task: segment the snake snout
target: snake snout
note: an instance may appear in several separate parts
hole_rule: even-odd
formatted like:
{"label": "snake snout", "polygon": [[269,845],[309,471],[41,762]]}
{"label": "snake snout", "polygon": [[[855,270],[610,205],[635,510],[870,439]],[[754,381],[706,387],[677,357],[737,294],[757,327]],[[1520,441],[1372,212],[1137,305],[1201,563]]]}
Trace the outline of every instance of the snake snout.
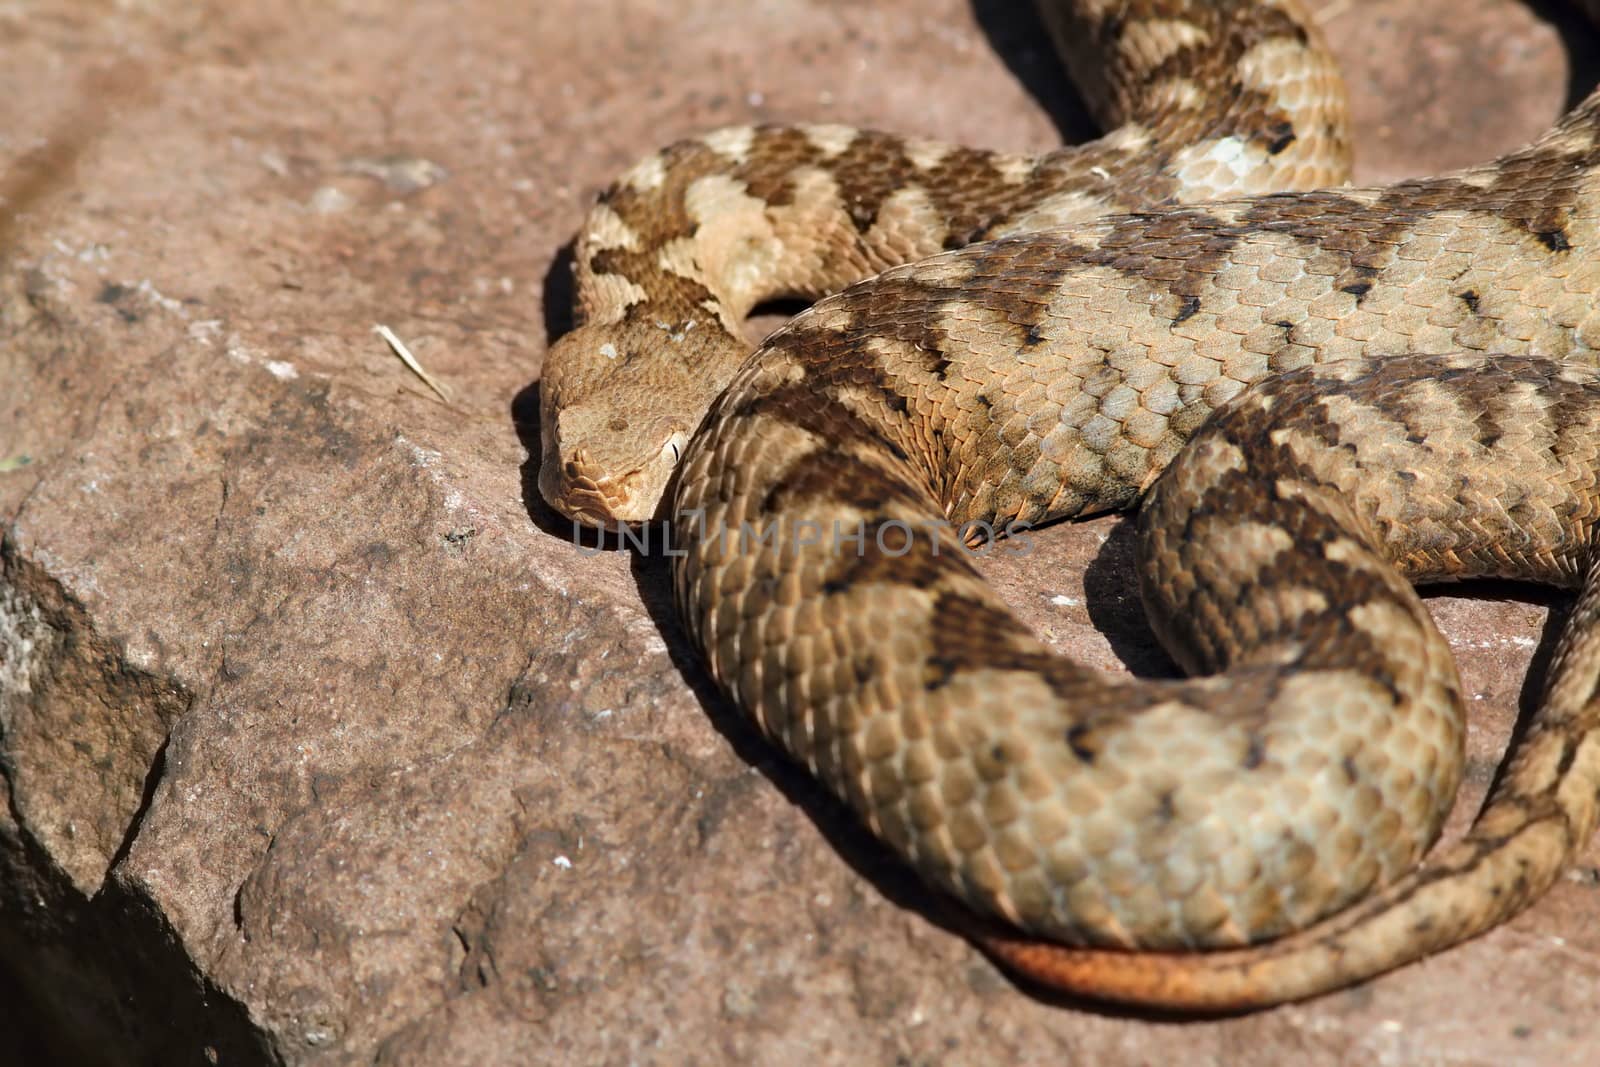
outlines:
{"label": "snake snout", "polygon": [[579,448],[564,457],[547,455],[539,473],[540,494],[559,512],[581,525],[605,529],[615,529],[618,521],[615,515],[616,494],[608,491],[605,485],[593,475],[593,468],[587,450]]}
{"label": "snake snout", "polygon": [[662,450],[667,462],[664,475],[659,460],[619,477],[601,474],[586,449],[578,448],[540,473],[541,493],[561,512],[579,524],[615,532],[625,525],[651,521],[662,494],[657,485],[663,485],[682,450],[682,443],[675,442]]}

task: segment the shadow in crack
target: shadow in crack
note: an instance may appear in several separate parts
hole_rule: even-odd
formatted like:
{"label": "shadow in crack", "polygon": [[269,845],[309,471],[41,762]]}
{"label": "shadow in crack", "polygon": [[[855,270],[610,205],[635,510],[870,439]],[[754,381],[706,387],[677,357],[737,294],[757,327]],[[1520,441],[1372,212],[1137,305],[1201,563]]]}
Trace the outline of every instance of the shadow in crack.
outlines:
{"label": "shadow in crack", "polygon": [[1098,136],[1099,131],[1054,49],[1048,30],[1032,4],[1020,4],[1003,0],[974,0],[972,5],[974,16],[994,51],[1051,120],[1064,143],[1075,144]]}

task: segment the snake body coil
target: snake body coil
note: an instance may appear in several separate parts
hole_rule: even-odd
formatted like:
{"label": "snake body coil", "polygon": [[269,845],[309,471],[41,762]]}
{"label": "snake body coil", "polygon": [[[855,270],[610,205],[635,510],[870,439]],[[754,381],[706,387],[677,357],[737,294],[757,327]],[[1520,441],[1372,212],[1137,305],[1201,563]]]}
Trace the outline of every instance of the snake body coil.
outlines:
{"label": "snake body coil", "polygon": [[[1307,996],[1389,968],[1488,928],[1542,892],[1593,830],[1600,779],[1592,558],[1600,393],[1591,365],[1600,346],[1600,98],[1590,98],[1537,143],[1485,166],[1383,188],[1312,191],[1199,204],[1172,175],[1198,165],[1250,193],[1264,180],[1330,182],[1319,161],[1343,159],[1342,104],[1315,93],[1327,60],[1296,4],[1084,3],[1062,40],[1093,38],[1110,74],[1144,91],[1106,90],[1121,128],[1101,148],[1158,176],[1144,196],[1169,206],[1056,228],[1096,196],[1039,176],[1072,170],[1064,155],[1027,161],[831,129],[726,131],[645,161],[602,198],[579,241],[583,326],[551,350],[544,376],[542,491],[568,514],[594,524],[649,517],[675,469],[671,511],[687,547],[673,574],[683,619],[729,695],[929,880],[1019,932],[987,932],[989,948],[1019,970],[1063,988],[1129,1002],[1198,1008],[1250,1006]],[[1056,655],[1014,618],[966,559],[957,528],[976,521],[1000,528],[1130,506],[1144,494],[1142,586],[1156,631],[1197,679],[1150,683],[1090,670]],[[1583,588],[1538,715],[1474,831],[1421,868],[1460,780],[1464,714],[1453,662],[1409,582],[1493,574]],[[737,322],[754,302],[784,293],[814,296],[897,261],[907,261],[813,306],[744,360]],[[1240,106],[1187,121],[1218,98]]]}

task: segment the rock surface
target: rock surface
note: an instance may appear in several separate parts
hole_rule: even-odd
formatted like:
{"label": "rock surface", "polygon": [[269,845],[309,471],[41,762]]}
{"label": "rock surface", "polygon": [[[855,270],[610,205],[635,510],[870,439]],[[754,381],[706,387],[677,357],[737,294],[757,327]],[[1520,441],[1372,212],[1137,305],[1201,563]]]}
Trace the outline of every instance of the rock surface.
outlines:
{"label": "rock surface", "polygon": [[[0,775],[0,1061],[108,1063],[596,1063],[1373,1062],[1490,1064],[1578,1062],[1600,1035],[1600,848],[1525,916],[1473,943],[1353,990],[1246,1018],[1177,1024],[1053,1002],[1021,991],[940,920],[928,896],[732,716],[682,650],[657,560],[576,546],[534,490],[537,365],[548,340],[568,324],[568,242],[593,191],[644,151],[702,128],[757,119],[843,121],[1021,150],[1087,132],[1031,17],[998,0],[577,2],[116,4],[52,0],[0,7]],[[1535,134],[1596,80],[1593,32],[1561,9],[1496,0],[1326,0],[1319,7],[1352,81],[1363,181],[1428,172],[1490,156]],[[1032,623],[1061,648],[1099,665],[1161,671],[1129,580],[1126,528],[1109,519],[1040,532],[1027,559],[997,557],[989,569]],[[1523,673],[1550,650],[1554,598],[1497,588],[1430,600],[1458,651],[1475,709],[1468,811],[1489,781],[1514,717],[1537,693]],[[438,399],[370,332],[389,324],[453,395]]]}

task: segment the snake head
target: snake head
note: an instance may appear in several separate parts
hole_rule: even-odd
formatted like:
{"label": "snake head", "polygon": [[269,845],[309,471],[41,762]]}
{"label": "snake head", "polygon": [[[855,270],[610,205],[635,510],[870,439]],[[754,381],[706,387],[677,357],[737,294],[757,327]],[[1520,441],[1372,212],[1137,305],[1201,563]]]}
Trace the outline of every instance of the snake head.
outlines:
{"label": "snake head", "polygon": [[622,523],[647,522],[654,517],[689,438],[715,397],[717,385],[690,370],[691,362],[662,347],[662,331],[654,325],[624,322],[585,325],[560,338],[547,354],[541,382],[541,437],[540,492],[554,508],[582,525],[614,530]]}

